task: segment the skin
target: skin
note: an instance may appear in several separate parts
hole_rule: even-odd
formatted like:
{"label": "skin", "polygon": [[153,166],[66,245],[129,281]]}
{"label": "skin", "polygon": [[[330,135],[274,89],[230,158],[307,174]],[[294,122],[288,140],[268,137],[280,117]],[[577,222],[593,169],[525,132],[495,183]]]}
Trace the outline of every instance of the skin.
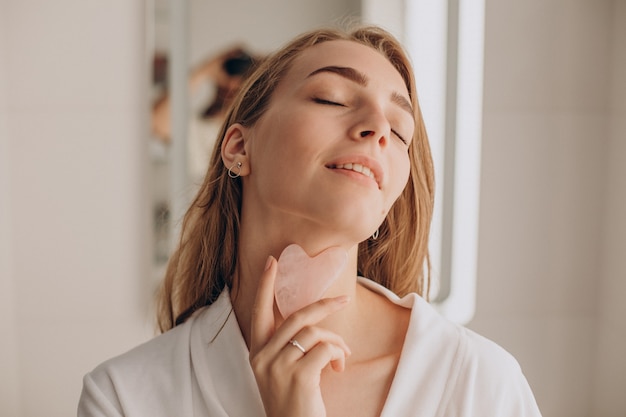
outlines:
{"label": "skin", "polygon": [[[408,144],[414,129],[408,93],[401,76],[383,56],[369,47],[350,41],[330,41],[311,47],[299,55],[274,93],[267,111],[254,126],[232,125],[227,131],[222,148],[222,158],[226,167],[242,162],[243,197],[237,268],[231,295],[236,316],[249,349],[251,362],[268,416],[286,416],[379,415],[386,399],[402,347],[410,312],[357,284],[357,244],[369,237],[383,221],[387,213],[406,185],[409,174]],[[284,320],[276,310],[273,289],[278,255],[290,243],[298,243],[312,257],[330,246],[341,246],[349,253],[348,265],[323,300],[306,307]],[[374,177],[348,169],[345,164],[352,162],[370,167]],[[287,342],[295,338],[306,348],[306,355]]]}

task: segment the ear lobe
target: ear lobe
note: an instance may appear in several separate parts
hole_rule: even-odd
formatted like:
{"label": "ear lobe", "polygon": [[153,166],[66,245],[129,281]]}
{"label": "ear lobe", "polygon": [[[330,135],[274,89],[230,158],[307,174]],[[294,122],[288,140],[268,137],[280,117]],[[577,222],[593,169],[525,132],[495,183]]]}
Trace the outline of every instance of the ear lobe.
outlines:
{"label": "ear lobe", "polygon": [[247,130],[244,126],[238,123],[235,123],[228,128],[225,134],[221,149],[222,160],[226,168],[228,168],[238,163],[242,163],[240,175],[246,175],[249,171],[248,157],[245,146],[246,142],[245,137]]}

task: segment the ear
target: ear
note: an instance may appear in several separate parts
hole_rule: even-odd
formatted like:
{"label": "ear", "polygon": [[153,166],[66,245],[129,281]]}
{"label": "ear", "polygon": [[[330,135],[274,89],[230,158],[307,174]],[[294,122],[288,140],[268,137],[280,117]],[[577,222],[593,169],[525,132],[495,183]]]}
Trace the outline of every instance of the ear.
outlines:
{"label": "ear", "polygon": [[222,160],[226,168],[230,168],[238,163],[242,164],[239,172],[242,177],[250,173],[249,157],[246,150],[246,134],[248,133],[248,129],[239,123],[235,123],[228,128],[225,134],[221,149],[221,154]]}

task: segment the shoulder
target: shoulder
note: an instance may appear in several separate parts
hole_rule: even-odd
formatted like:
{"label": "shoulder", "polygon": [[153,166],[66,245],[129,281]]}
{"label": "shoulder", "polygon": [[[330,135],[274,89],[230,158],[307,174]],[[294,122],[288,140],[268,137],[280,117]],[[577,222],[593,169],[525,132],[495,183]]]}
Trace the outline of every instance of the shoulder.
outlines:
{"label": "shoulder", "polygon": [[468,382],[479,379],[492,383],[504,384],[506,386],[507,381],[513,381],[522,376],[521,369],[516,359],[507,351],[499,345],[487,338],[482,336],[471,330],[461,326],[458,326],[462,347],[459,352],[460,357],[459,368],[460,371],[459,376],[461,380],[465,379]]}
{"label": "shoulder", "polygon": [[394,304],[411,309],[411,315],[409,327],[406,336],[409,347],[415,344],[428,351],[430,356],[454,362],[455,369],[462,369],[469,373],[474,369],[480,374],[496,377],[504,377],[521,372],[518,363],[511,354],[494,342],[465,327],[451,321],[443,316],[428,302],[418,295],[413,293],[401,298],[397,296],[387,289],[375,283],[365,282],[367,287],[385,296]]}
{"label": "shoulder", "polygon": [[[127,352],[102,363],[84,377],[82,391],[78,409],[78,416],[106,416],[133,415],[133,410],[139,415],[153,410],[137,410],[137,407],[158,403],[158,399],[177,391],[177,383],[185,379],[185,373],[190,373],[189,358],[189,344],[192,320],[185,323],[138,346]],[[160,416],[159,412],[155,412],[154,416]],[[152,401],[146,401],[150,397]]]}
{"label": "shoulder", "polygon": [[147,372],[154,373],[162,372],[168,367],[182,354],[188,350],[190,335],[193,323],[193,318],[185,323],[157,336],[146,342],[122,354],[103,362],[90,373],[94,378],[102,376],[104,374],[115,374],[123,373],[130,377],[135,375],[141,376]]}
{"label": "shoulder", "polygon": [[192,415],[192,396],[194,376],[193,352],[199,352],[215,338],[231,315],[232,308],[228,292],[226,289],[214,303],[198,311],[184,323],[123,354],[104,362],[84,377],[83,386],[78,408],[78,417],[107,416],[138,416],[165,417],[173,415]]}
{"label": "shoulder", "polygon": [[184,323],[120,355],[102,363],[84,377],[83,386],[78,408],[78,417],[105,416],[150,416],[155,417],[177,415],[190,415],[193,375],[193,351],[199,349],[218,333],[231,312],[229,295],[225,292],[215,303],[198,311]]}
{"label": "shoulder", "polygon": [[[434,407],[426,412],[433,415],[462,417],[479,416],[519,417],[540,417],[540,413],[531,390],[517,360],[501,346],[469,329],[452,322],[444,317],[428,302],[416,294],[412,294],[399,298],[385,288],[379,288],[376,284],[364,283],[369,287],[384,295],[395,304],[411,309],[411,316],[397,375],[398,380],[409,384],[415,388],[416,398],[425,392],[429,392],[429,401]],[[416,408],[419,404],[411,404],[411,408]],[[419,406],[425,406],[423,400]]]}
{"label": "shoulder", "polygon": [[430,309],[431,329],[440,328],[433,332],[435,336],[430,341],[433,348],[439,345],[442,352],[448,352],[447,356],[438,356],[442,361],[438,363],[447,372],[445,387],[442,393],[438,416],[468,416],[496,415],[500,417],[540,417],[541,415],[530,387],[516,359],[501,346],[469,329],[449,321],[440,315],[433,309],[421,306],[420,311],[424,312]]}
{"label": "shoulder", "polygon": [[458,359],[458,366],[452,376],[451,388],[447,393],[447,398],[444,402],[447,415],[471,416],[476,415],[494,415],[512,417],[537,417],[541,415],[529,385],[517,361],[510,353],[494,342],[468,329],[459,326],[461,340]]}
{"label": "shoulder", "polygon": [[442,372],[440,381],[445,381],[441,396],[438,415],[463,417],[468,416],[533,417],[541,416],[532,392],[518,362],[509,352],[493,341],[465,327],[451,322],[442,316],[421,297],[415,304],[417,316],[421,315],[421,335],[432,353],[431,357]]}

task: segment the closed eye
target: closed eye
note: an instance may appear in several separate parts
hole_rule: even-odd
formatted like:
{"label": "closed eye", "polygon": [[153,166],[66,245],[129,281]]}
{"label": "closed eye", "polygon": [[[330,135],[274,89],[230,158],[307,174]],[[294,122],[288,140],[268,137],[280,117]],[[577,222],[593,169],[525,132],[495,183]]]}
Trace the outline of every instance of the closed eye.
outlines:
{"label": "closed eye", "polygon": [[[313,101],[316,103],[326,105],[337,106],[342,107],[346,107],[346,105],[338,102],[317,97],[313,97]],[[392,134],[396,136],[401,141],[406,145],[408,145],[408,141],[399,133],[395,129],[391,129]]]}
{"label": "closed eye", "polygon": [[319,98],[314,97],[313,100],[315,102],[319,104],[331,105],[345,107],[345,105],[341,103],[332,101],[330,100]]}
{"label": "closed eye", "polygon": [[393,134],[400,139],[403,143],[408,145],[408,141],[401,136],[396,130],[393,129],[391,130],[392,134]]}

